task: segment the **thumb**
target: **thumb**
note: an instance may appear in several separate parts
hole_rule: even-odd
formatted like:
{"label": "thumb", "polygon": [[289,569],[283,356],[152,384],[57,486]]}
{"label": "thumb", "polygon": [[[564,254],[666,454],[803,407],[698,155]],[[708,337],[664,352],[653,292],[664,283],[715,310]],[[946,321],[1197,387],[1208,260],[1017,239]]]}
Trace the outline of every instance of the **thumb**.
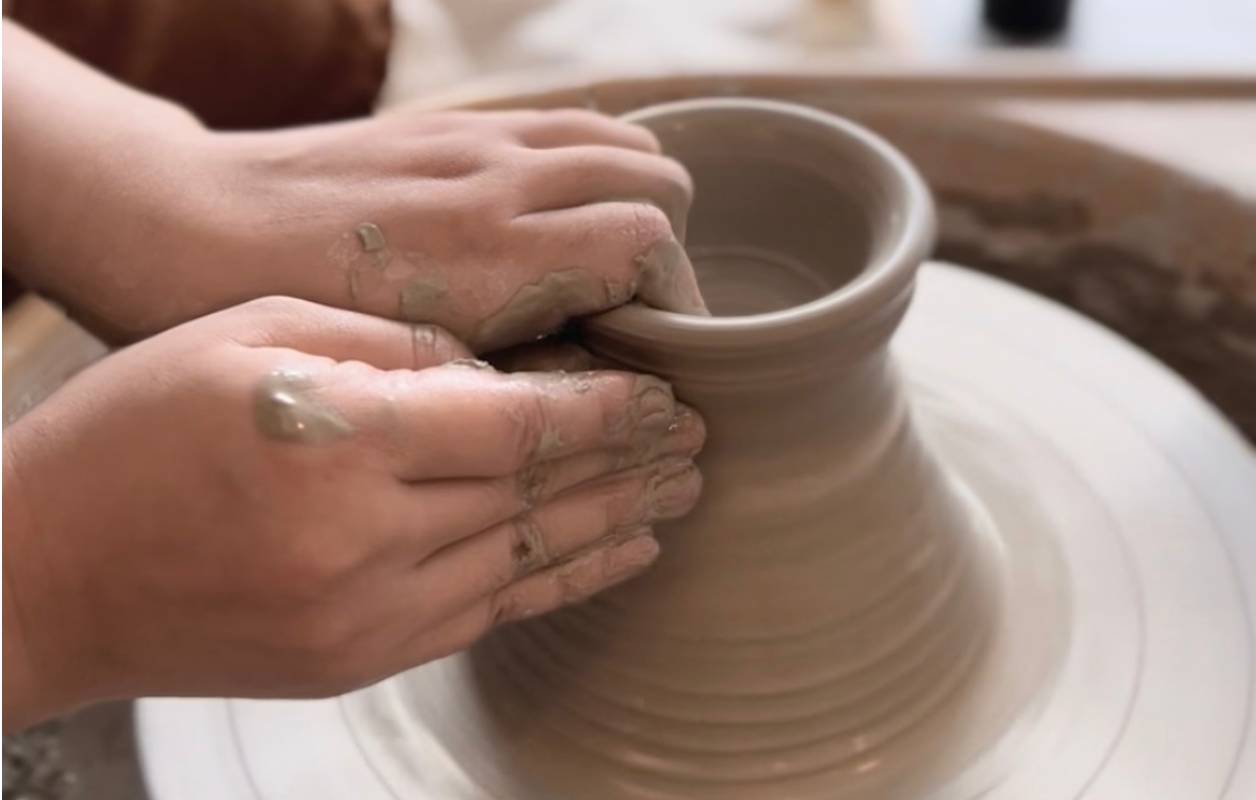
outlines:
{"label": "thumb", "polygon": [[458,359],[474,357],[469,349],[445,329],[433,325],[399,322],[287,297],[266,297],[215,314],[226,325],[230,337],[244,346],[288,348],[341,361],[361,361],[381,370],[409,369],[418,370]]}

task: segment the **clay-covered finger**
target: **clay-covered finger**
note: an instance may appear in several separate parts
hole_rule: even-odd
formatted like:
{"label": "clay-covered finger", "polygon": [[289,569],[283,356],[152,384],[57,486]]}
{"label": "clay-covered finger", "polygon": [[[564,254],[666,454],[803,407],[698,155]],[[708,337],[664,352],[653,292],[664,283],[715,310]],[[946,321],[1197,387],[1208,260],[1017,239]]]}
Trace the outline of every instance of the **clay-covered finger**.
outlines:
{"label": "clay-covered finger", "polygon": [[393,462],[393,473],[402,480],[419,481],[447,478],[508,477],[535,463],[596,449],[626,447],[642,436],[663,436],[677,421],[679,409],[669,384],[655,377],[624,372],[600,371],[585,373],[501,373],[476,363],[455,363],[422,371],[389,374],[374,385],[361,385],[357,391],[388,398],[387,410],[362,423],[370,428],[363,431]]}
{"label": "clay-covered finger", "polygon": [[[389,651],[396,659],[388,671],[392,673],[448,655],[467,648],[497,625],[537,616],[586,600],[597,593],[639,575],[657,559],[660,547],[649,528],[629,532],[622,538],[605,544],[570,561],[533,574],[459,610],[434,627],[418,626],[398,647],[390,647]],[[414,615],[410,612],[405,618],[414,626]]]}
{"label": "clay-covered finger", "polygon": [[[391,527],[404,539],[396,550],[403,558],[413,560],[530,511],[563,493],[618,473],[638,468],[661,469],[666,459],[691,459],[700,452],[706,434],[700,416],[688,409],[681,409],[675,424],[660,437],[651,434],[637,437],[630,447],[595,450],[531,465],[513,475],[502,478],[431,481],[399,486],[399,499],[394,503],[398,516]],[[423,542],[418,545],[409,540],[420,530]]]}
{"label": "clay-covered finger", "polygon": [[510,126],[523,144],[538,149],[584,145],[603,145],[630,149],[650,153],[659,153],[660,145],[656,136],[643,127],[591,111],[579,109],[559,109],[536,112],[511,120]]}
{"label": "clay-covered finger", "polygon": [[581,484],[507,520],[429,554],[433,541],[426,533],[415,538],[414,560],[423,560],[419,568],[424,585],[441,597],[456,596],[471,599],[495,590],[520,577],[557,562],[618,532],[685,515],[698,500],[703,479],[691,459],[678,456]]}
{"label": "clay-covered finger", "polygon": [[564,606],[580,603],[601,592],[640,574],[657,559],[660,547],[649,528],[626,536],[623,540],[598,548],[569,561],[534,574],[500,590],[491,597],[485,608],[486,619],[493,625],[521,620],[548,613]]}
{"label": "clay-covered finger", "polygon": [[702,298],[694,269],[684,249],[676,239],[660,242],[637,261],[639,267],[637,297],[640,301],[655,308],[693,314],[708,315],[708,311]]}
{"label": "clay-covered finger", "polygon": [[693,195],[693,183],[687,171],[678,161],[665,156],[612,147],[582,146],[535,153],[524,165],[523,182],[529,205],[525,212],[540,212],[610,201],[645,201],[663,210],[671,223],[676,238],[683,241],[685,223]]}
{"label": "clay-covered finger", "polygon": [[[673,234],[671,223],[663,212],[653,205],[628,202],[608,202],[574,208],[525,215],[511,221],[512,235],[529,244],[538,265],[566,264],[562,273],[545,273],[537,282],[562,280],[573,286],[578,283],[580,291],[558,296],[551,292],[557,302],[548,309],[559,321],[619,306],[638,296],[652,306],[678,313],[707,314],[690,261]],[[517,334],[508,343],[527,341]],[[545,331],[532,324],[530,331]],[[516,329],[526,327],[515,321]],[[499,335],[498,340],[511,338]]]}

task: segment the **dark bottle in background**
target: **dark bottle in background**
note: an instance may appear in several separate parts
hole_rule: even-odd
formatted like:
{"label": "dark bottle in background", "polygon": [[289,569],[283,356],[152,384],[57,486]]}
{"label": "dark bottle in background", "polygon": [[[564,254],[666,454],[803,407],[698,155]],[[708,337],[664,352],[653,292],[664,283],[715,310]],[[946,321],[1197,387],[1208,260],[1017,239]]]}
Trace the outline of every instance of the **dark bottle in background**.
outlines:
{"label": "dark bottle in background", "polygon": [[983,16],[987,25],[1005,36],[1022,39],[1045,38],[1058,33],[1066,26],[1071,0],[983,0]]}

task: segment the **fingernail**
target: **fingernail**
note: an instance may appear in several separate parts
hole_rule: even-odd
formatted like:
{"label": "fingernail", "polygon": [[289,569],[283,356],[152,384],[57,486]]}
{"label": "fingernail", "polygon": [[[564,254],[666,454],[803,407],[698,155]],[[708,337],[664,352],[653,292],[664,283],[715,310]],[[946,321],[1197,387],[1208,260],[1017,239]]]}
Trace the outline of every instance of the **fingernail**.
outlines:
{"label": "fingernail", "polygon": [[690,459],[669,459],[659,465],[647,485],[647,503],[646,518],[651,521],[665,519],[672,519],[683,515],[693,508],[697,501],[701,491],[702,483],[701,474]]}
{"label": "fingernail", "polygon": [[669,443],[674,443],[677,452],[687,452],[693,454],[699,453],[705,443],[706,433],[705,423],[701,416],[693,409],[682,404],[677,404],[677,412],[668,427],[666,438]]}
{"label": "fingernail", "polygon": [[609,582],[616,582],[639,573],[655,561],[660,551],[657,539],[648,534],[639,535],[609,549],[605,557],[605,576]]}

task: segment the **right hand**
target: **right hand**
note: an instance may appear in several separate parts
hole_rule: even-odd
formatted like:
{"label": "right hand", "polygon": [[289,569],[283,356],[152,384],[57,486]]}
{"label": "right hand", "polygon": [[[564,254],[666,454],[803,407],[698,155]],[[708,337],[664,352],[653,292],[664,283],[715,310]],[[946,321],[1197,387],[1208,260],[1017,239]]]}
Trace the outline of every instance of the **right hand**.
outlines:
{"label": "right hand", "polygon": [[[289,299],[264,299],[192,322],[119,352],[80,375],[5,432],[6,680],[15,666],[17,684],[6,685],[5,723],[23,724],[69,706],[109,697],[148,695],[318,696],[345,691],[465,647],[497,623],[543,613],[586,597],[643,570],[659,552],[651,525],[686,513],[697,500],[701,481],[692,459],[704,440],[702,421],[658,379],[621,372],[504,374],[464,360],[468,351],[441,329],[393,322]],[[10,648],[10,622],[16,617],[20,639]]]}

